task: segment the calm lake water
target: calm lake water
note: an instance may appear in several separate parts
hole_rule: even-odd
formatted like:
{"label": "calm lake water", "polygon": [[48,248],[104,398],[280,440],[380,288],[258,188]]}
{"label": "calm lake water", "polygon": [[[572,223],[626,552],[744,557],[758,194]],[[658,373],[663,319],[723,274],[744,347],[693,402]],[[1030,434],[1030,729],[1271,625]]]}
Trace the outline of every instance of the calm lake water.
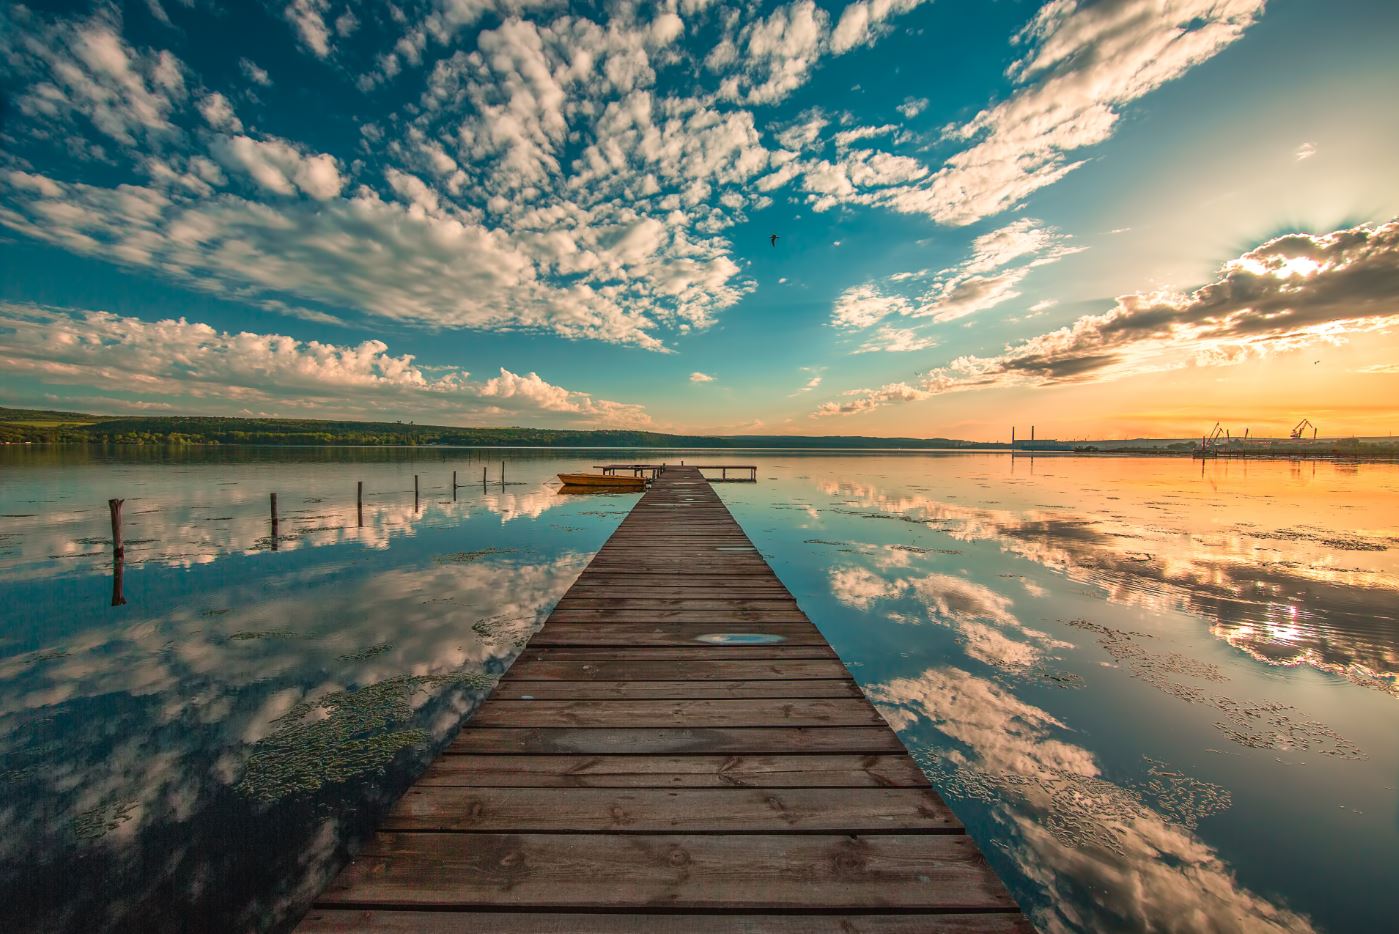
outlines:
{"label": "calm lake water", "polygon": [[[1043,931],[1346,931],[1390,929],[1399,900],[1399,466],[942,454],[721,452],[699,460],[758,463],[760,482],[716,489],[903,739]],[[0,449],[0,929],[49,931],[280,930],[290,926],[354,844],[451,735],[635,501],[636,495],[558,496],[554,473],[632,456],[615,452],[326,449]],[[126,550],[117,605],[106,499],[123,496]],[[278,493],[280,524],[272,537],[268,493]],[[355,509],[355,482],[366,488],[362,527]]]}

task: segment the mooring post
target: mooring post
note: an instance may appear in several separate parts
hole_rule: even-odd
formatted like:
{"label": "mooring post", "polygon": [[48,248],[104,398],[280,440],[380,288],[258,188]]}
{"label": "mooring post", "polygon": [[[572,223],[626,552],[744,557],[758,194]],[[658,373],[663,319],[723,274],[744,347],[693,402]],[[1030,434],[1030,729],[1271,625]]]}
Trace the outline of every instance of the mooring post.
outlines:
{"label": "mooring post", "polygon": [[419,510],[419,476],[415,474],[414,477],[414,503],[415,513]]}
{"label": "mooring post", "polygon": [[358,527],[363,527],[363,481],[357,481],[357,519]]}
{"label": "mooring post", "polygon": [[124,556],[124,549],[121,526],[121,510],[124,499],[109,499],[109,506],[111,517],[112,539],[114,555],[120,558]]}
{"label": "mooring post", "polygon": [[485,492],[487,488],[487,467],[483,466],[482,475],[483,492]]}
{"label": "mooring post", "polygon": [[124,499],[109,499],[109,507],[111,515],[111,520],[113,551],[113,585],[112,606],[125,605],[123,589],[124,549],[121,526],[121,509]]}
{"label": "mooring post", "polygon": [[501,464],[500,481],[502,488],[505,486],[505,463],[502,459]]}
{"label": "mooring post", "polygon": [[455,469],[452,473],[452,485],[454,492],[458,485],[457,480],[457,472]]}
{"label": "mooring post", "polygon": [[275,551],[278,550],[279,521],[277,507],[277,494],[274,492],[270,494],[270,524],[271,528],[270,543],[271,550]]}

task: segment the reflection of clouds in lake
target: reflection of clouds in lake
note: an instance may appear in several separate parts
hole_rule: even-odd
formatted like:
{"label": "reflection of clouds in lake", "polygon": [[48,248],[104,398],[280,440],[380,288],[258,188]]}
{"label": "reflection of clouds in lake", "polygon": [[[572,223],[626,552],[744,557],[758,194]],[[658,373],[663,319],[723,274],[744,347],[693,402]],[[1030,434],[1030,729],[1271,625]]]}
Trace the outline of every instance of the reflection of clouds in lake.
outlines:
{"label": "reflection of clouds in lake", "polygon": [[[411,493],[366,494],[364,525],[360,528],[353,500],[321,501],[284,495],[279,508],[277,550],[281,552],[349,543],[386,551],[395,538],[414,535],[419,527],[454,524],[477,514],[497,515],[502,525],[519,519],[534,519],[565,502],[549,487],[517,492],[512,490],[464,493],[455,501],[425,494],[415,508]],[[126,565],[129,569],[146,565],[183,568],[212,563],[227,555],[250,554],[271,550],[270,505],[264,496],[253,497],[232,488],[221,490],[213,503],[200,491],[178,491],[179,500],[128,498],[122,515]],[[4,520],[4,549],[0,565],[10,581],[41,579],[73,571],[108,573],[112,564],[110,528],[106,509],[50,511],[34,506],[35,515]]]}
{"label": "reflection of clouds in lake", "polygon": [[[210,898],[230,899],[224,910],[247,908],[247,929],[266,927],[279,886],[307,878],[319,885],[363,806],[383,794],[384,776],[375,773],[336,787],[335,820],[318,817],[309,843],[296,820],[281,826],[271,816],[295,802],[254,803],[236,792],[253,744],[266,737],[295,705],[386,681],[502,670],[586,563],[586,555],[568,554],[529,564],[503,557],[386,571],[362,578],[341,565],[297,571],[283,580],[259,578],[205,594],[208,601],[233,607],[209,616],[199,605],[182,607],[159,619],[81,631],[56,656],[36,663],[26,656],[0,661],[0,747],[10,793],[0,805],[0,859],[33,866],[27,887],[37,891],[65,873],[101,872],[106,881],[82,897],[86,911],[115,920],[171,887],[194,906]],[[476,701],[468,689],[420,690],[408,694],[390,729],[414,728],[428,741],[410,760],[448,737]],[[262,870],[245,865],[304,859],[303,851],[319,853],[315,859],[250,892],[215,893],[202,886],[235,885]],[[278,838],[278,853],[260,852],[250,844],[229,849],[210,836],[227,831],[231,822]],[[74,819],[97,828],[85,842],[75,834]],[[167,916],[189,916],[173,902],[162,907]],[[35,911],[79,911],[52,905],[35,905]]]}
{"label": "reflection of clouds in lake", "polygon": [[[990,665],[1010,669],[1026,668],[1041,660],[1046,649],[1072,647],[1042,632],[1023,625],[1013,613],[1011,599],[983,585],[960,577],[939,573],[886,577],[862,567],[846,566],[831,569],[830,574],[831,593],[843,604],[867,612],[877,603],[911,598],[919,605],[923,614],[932,621],[951,626],[957,630],[969,655]],[[907,615],[889,607],[901,623],[909,621]]]}
{"label": "reflection of clouds in lake", "polygon": [[1309,666],[1399,696],[1399,554],[1382,536],[1336,531],[1261,531],[1245,521],[1244,505],[1231,515],[1229,527],[1197,534],[1160,526],[1165,508],[1158,502],[1128,501],[1129,490],[1119,489],[1110,510],[1089,518],[1069,514],[1067,510],[1033,507],[1018,510],[965,506],[906,491],[890,494],[870,484],[826,482],[822,489],[853,504],[840,511],[913,521],[963,542],[991,541],[1008,552],[1105,591],[1110,600],[1156,612],[1178,608],[1210,620],[1213,634],[1268,665]]}
{"label": "reflection of clouds in lake", "polygon": [[[918,754],[948,796],[980,798],[1009,832],[1005,851],[1045,894],[1032,911],[1041,930],[1302,932],[1313,930],[1310,921],[1243,888],[1216,851],[1190,830],[1195,819],[1221,809],[1225,802],[1200,790],[1211,788],[1173,772],[1153,770],[1153,784],[1135,791],[1104,781],[1093,753],[1063,738],[1066,726],[1049,713],[1016,697],[1000,684],[952,667],[932,668],[915,678],[898,678],[869,687],[870,698],[906,725],[928,721],[955,744]],[[1157,795],[1173,798],[1173,821],[1147,802]],[[1162,776],[1177,783],[1170,790],[1160,786]],[[1199,813],[1181,813],[1181,800]]]}

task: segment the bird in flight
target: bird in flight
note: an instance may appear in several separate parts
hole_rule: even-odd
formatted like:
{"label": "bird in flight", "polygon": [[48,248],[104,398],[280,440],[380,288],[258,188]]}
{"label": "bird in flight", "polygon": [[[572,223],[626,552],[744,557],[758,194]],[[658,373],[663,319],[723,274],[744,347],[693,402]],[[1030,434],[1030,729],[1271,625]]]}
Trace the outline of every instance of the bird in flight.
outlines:
{"label": "bird in flight", "polygon": [[773,247],[775,247],[779,237],[777,234],[774,233],[770,235],[770,242]]}

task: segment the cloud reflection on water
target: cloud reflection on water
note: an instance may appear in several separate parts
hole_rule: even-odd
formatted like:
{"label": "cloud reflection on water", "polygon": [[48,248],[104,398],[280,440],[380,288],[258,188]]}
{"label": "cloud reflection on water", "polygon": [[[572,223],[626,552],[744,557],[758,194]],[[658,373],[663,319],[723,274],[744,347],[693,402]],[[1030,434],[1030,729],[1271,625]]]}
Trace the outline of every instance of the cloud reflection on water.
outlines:
{"label": "cloud reflection on water", "polygon": [[[915,751],[942,791],[951,798],[976,798],[989,804],[1003,849],[1043,892],[1034,920],[1046,932],[1115,930],[1122,931],[1304,932],[1315,930],[1308,919],[1245,889],[1218,853],[1191,831],[1191,810],[1208,813],[1222,806],[1218,790],[1170,772],[1172,788],[1127,789],[1104,780],[1095,754],[1074,742],[1066,724],[1044,710],[1020,699],[999,683],[952,666],[929,668],[919,676],[896,678],[867,687],[870,696],[904,728],[920,721],[932,724],[950,743]],[[1187,812],[1170,819],[1152,805],[1153,791],[1187,802]]]}
{"label": "cloud reflection on water", "polygon": [[820,484],[825,493],[848,503],[840,510],[902,518],[926,525],[960,542],[987,541],[1074,580],[1103,589],[1109,600],[1155,612],[1177,609],[1209,620],[1212,633],[1255,659],[1274,665],[1308,666],[1399,697],[1399,544],[1383,532],[1270,530],[1247,523],[1245,511],[1219,530],[1188,530],[1160,525],[1172,518],[1172,507],[1115,496],[1104,513],[1078,516],[1067,509],[1031,506],[1021,509],[968,506],[904,491],[891,496],[875,485],[833,481]]}

